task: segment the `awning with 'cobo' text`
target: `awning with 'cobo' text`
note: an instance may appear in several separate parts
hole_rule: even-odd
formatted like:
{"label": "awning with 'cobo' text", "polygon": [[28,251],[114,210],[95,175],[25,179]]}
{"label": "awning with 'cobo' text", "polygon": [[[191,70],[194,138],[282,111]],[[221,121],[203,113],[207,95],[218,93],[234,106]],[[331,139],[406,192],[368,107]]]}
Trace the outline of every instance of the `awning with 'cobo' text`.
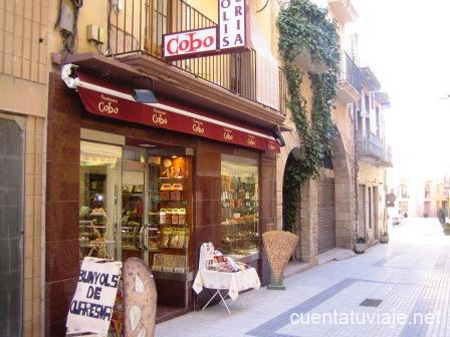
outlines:
{"label": "awning with 'cobo' text", "polygon": [[69,87],[77,90],[85,108],[89,113],[118,120],[174,131],[255,149],[278,153],[280,148],[273,135],[268,131],[249,128],[232,121],[214,118],[206,113],[200,113],[170,103],[145,103],[137,102],[133,97],[133,90],[82,72],[77,70],[75,78],[69,65],[64,65],[62,73],[62,78]]}

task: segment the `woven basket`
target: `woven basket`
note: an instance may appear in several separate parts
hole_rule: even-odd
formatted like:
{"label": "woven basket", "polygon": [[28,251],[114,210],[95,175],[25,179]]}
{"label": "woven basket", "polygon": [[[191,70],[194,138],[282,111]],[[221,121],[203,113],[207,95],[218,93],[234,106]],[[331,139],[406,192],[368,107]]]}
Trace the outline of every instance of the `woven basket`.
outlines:
{"label": "woven basket", "polygon": [[263,233],[262,238],[265,250],[271,267],[273,280],[277,283],[281,283],[283,278],[283,274],[284,270],[290,259],[297,245],[299,240],[298,236],[289,232],[278,230],[274,231],[270,231]]}

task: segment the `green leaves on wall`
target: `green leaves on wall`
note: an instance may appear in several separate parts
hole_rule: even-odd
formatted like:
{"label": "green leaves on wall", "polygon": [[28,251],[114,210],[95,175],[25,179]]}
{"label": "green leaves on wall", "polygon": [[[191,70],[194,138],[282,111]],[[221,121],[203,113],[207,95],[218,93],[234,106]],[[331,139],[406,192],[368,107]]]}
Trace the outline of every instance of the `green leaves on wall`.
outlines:
{"label": "green leaves on wall", "polygon": [[[293,0],[288,6],[280,12],[277,23],[280,34],[278,46],[280,54],[284,62],[284,72],[287,80],[288,90],[287,103],[292,113],[292,117],[301,141],[301,146],[304,157],[302,161],[298,161],[286,168],[284,189],[289,192],[285,193],[284,207],[285,217],[285,228],[292,228],[300,195],[300,185],[305,181],[318,176],[324,160],[331,152],[333,142],[337,134],[337,130],[333,122],[331,114],[335,106],[340,61],[337,28],[336,23],[329,20],[327,10],[321,8],[307,0]],[[302,56],[310,57],[312,64],[325,70],[320,73],[308,72],[313,94],[311,117],[309,122],[307,115],[306,100],[302,95],[301,86],[304,75],[295,63],[296,59]]]}

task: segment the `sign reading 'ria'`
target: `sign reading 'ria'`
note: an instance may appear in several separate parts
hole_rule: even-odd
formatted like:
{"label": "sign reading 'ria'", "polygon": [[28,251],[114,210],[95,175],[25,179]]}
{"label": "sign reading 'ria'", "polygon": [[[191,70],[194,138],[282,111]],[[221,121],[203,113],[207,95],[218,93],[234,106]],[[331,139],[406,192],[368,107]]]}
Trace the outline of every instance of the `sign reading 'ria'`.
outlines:
{"label": "sign reading 'ria'", "polygon": [[195,57],[227,53],[245,49],[248,38],[248,14],[247,0],[219,0],[219,25],[217,26],[168,34],[163,35],[163,58],[167,60],[177,60]]}

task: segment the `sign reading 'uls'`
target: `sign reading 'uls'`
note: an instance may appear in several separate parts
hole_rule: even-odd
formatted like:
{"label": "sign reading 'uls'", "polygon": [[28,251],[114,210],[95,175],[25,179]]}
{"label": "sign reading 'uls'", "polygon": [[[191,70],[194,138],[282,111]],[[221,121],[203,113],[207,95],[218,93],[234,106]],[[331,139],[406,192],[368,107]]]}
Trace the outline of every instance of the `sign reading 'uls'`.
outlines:
{"label": "sign reading 'uls'", "polygon": [[166,34],[163,37],[163,59],[172,60],[225,53],[232,51],[245,48],[247,44],[248,27],[247,20],[247,0],[219,0],[219,9],[218,13],[219,19],[219,25],[212,27]]}

